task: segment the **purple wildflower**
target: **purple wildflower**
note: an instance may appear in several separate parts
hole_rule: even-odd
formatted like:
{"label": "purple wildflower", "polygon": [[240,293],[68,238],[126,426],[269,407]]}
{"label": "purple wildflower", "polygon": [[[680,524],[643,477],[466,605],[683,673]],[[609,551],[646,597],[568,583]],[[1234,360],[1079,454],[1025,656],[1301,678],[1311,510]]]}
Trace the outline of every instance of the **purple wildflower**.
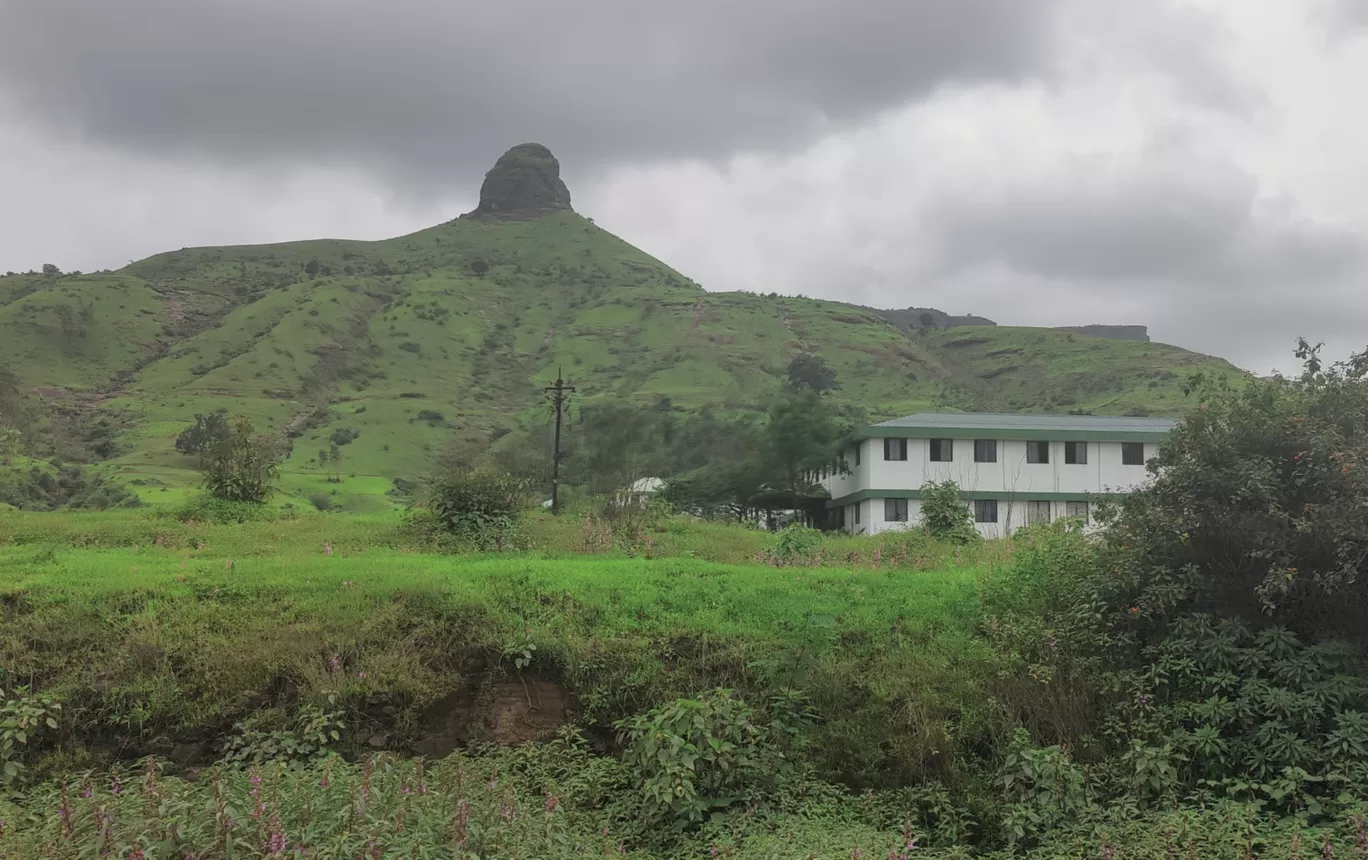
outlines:
{"label": "purple wildflower", "polygon": [[267,845],[267,851],[271,854],[275,854],[283,852],[286,846],[286,842],[284,834],[277,830],[273,830],[269,838]]}
{"label": "purple wildflower", "polygon": [[557,811],[560,804],[559,798],[553,794],[547,796],[544,808],[544,811],[549,814]]}
{"label": "purple wildflower", "polygon": [[330,557],[333,553],[333,549],[330,542],[325,542],[324,551],[325,551],[325,555]]}
{"label": "purple wildflower", "polygon": [[113,778],[111,786],[111,793],[115,795],[119,795],[121,791],[121,782],[116,774]]}

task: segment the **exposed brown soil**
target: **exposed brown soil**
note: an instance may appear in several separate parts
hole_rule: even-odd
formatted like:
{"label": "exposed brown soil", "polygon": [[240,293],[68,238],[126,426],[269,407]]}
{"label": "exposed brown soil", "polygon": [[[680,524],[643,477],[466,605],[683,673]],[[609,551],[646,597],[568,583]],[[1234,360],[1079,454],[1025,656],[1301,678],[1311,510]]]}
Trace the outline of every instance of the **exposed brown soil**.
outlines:
{"label": "exposed brown soil", "polygon": [[471,741],[491,742],[502,745],[514,745],[550,737],[560,727],[572,721],[579,706],[572,693],[558,682],[536,677],[512,677],[482,686],[467,685],[436,702],[424,714],[421,738],[413,747],[413,754],[439,759]]}

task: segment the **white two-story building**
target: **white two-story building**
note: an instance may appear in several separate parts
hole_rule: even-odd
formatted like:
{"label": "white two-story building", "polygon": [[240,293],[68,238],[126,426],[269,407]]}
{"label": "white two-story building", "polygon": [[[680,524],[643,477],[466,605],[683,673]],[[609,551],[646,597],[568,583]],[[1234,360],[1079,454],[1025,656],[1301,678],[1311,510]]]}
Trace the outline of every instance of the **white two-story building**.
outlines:
{"label": "white two-story building", "polygon": [[977,413],[918,413],[865,428],[845,457],[849,473],[829,475],[823,482],[847,532],[869,534],[919,525],[921,487],[930,482],[955,481],[970,507],[979,532],[986,537],[1000,537],[1028,523],[1078,516],[1092,523],[1092,504],[1100,495],[1124,493],[1146,480],[1145,464],[1177,422],[1161,418]]}

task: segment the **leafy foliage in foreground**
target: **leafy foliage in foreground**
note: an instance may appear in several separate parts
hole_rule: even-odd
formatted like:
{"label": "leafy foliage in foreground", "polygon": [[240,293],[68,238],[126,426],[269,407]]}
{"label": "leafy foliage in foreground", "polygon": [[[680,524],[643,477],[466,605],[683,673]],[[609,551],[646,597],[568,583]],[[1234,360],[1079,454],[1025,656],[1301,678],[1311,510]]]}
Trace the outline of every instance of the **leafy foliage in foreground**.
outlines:
{"label": "leafy foliage in foreground", "polygon": [[1056,527],[1027,533],[1010,577],[988,601],[994,611],[985,629],[1016,677],[1001,681],[1001,693],[1045,747],[1016,751],[1001,779],[1013,798],[1003,822],[1010,839],[1034,841],[1093,803],[1154,810],[1186,801],[1236,800],[1308,824],[1341,818],[1368,789],[1368,667],[1363,656],[1367,484],[1361,474],[1368,435],[1368,353],[1327,369],[1304,344],[1306,372],[1298,381],[1252,381],[1240,390],[1213,386],[1152,463],[1153,483],[1110,512],[1111,527],[1093,542]]}

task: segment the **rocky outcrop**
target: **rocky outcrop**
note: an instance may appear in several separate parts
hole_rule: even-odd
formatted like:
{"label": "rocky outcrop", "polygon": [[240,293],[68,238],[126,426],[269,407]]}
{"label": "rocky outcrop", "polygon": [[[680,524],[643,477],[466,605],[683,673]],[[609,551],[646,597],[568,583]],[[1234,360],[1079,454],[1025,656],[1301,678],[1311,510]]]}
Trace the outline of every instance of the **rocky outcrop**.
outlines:
{"label": "rocky outcrop", "polygon": [[487,173],[481,189],[479,207],[462,217],[481,218],[522,219],[533,218],[555,211],[572,211],[570,191],[560,177],[560,163],[546,146],[535,143],[526,143],[511,148],[499,158],[494,167]]}
{"label": "rocky outcrop", "polygon": [[922,328],[943,328],[955,326],[969,326],[996,325],[995,321],[973,315],[955,316],[933,308],[910,307],[903,309],[888,309],[862,308],[873,313],[904,330],[910,330]]}
{"label": "rocky outcrop", "polygon": [[1069,332],[1110,339],[1146,342],[1150,341],[1147,331],[1147,326],[1139,325],[1086,325],[1084,326],[1068,326],[1056,327],[1056,330]]}

